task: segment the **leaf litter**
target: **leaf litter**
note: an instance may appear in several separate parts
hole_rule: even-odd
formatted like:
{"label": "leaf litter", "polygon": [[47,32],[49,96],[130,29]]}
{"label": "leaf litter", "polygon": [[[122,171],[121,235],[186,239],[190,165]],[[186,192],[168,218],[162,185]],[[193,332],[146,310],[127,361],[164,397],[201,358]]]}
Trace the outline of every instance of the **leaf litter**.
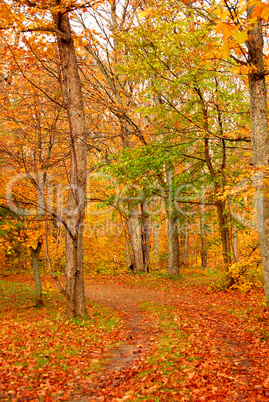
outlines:
{"label": "leaf litter", "polygon": [[[238,292],[208,292],[205,286],[186,286],[166,280],[161,291],[157,279],[152,280],[149,287],[142,283],[137,284],[125,283],[123,278],[91,279],[86,280],[86,295],[93,303],[90,311],[93,317],[100,305],[109,307],[103,314],[104,322],[90,321],[86,324],[71,323],[65,320],[63,309],[55,318],[39,309],[39,319],[35,319],[32,310],[19,308],[16,313],[9,304],[2,315],[1,344],[1,375],[0,390],[1,400],[13,401],[28,400],[37,401],[64,400],[85,402],[90,401],[260,401],[269,400],[269,378],[268,349],[269,328],[268,311],[263,304],[261,291],[255,291],[245,294]],[[108,329],[106,324],[114,315],[118,317],[118,325]],[[63,346],[68,343],[68,350]],[[59,325],[55,323],[57,317]]]}

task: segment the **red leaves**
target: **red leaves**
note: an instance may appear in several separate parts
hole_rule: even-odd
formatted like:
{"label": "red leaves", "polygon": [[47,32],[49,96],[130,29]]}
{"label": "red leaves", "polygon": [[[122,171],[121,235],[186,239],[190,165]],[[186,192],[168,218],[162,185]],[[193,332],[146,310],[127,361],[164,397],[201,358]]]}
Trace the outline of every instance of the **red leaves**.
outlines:
{"label": "red leaves", "polygon": [[[12,306],[13,293],[11,284],[6,283],[3,290],[8,289],[7,294],[3,293],[0,303],[7,302],[10,307],[2,318],[0,345],[0,399],[10,398],[19,401],[24,401],[28,398],[32,401],[41,399],[45,401],[67,400],[77,387],[82,383],[89,383],[87,377],[92,371],[92,361],[97,361],[105,355],[110,347],[123,336],[119,328],[115,329],[111,326],[107,332],[106,323],[112,318],[116,319],[116,315],[108,310],[97,307],[93,310],[89,305],[89,310],[98,315],[88,322],[73,322],[67,321],[64,314],[63,305],[64,300],[55,293],[50,294],[50,300],[46,300],[46,308],[41,310],[31,308],[25,309],[17,308]],[[19,292],[21,288],[17,286],[14,291]]]}
{"label": "red leaves", "polygon": [[[139,281],[140,287],[124,286],[106,283],[96,285],[96,278],[93,285],[96,293],[105,295],[107,303],[116,303],[118,309],[122,311],[128,325],[136,323],[136,333],[120,328],[114,329],[109,333],[105,329],[110,313],[95,307],[91,310],[92,320],[86,326],[64,320],[62,311],[57,315],[42,311],[35,315],[36,309],[20,311],[16,315],[12,308],[3,321],[1,344],[1,376],[0,395],[11,400],[37,400],[41,398],[45,401],[74,399],[84,393],[91,401],[91,395],[101,401],[126,401],[149,400],[170,401],[212,401],[239,400],[261,401],[269,399],[269,366],[268,361],[269,349],[266,342],[269,332],[269,314],[260,301],[262,296],[254,291],[246,295],[236,292],[210,293],[202,287],[187,288],[163,278],[162,283],[168,291],[144,290]],[[119,347],[112,356],[109,365],[109,370],[100,371],[99,363],[113,343],[120,339],[124,341],[125,351],[130,356],[124,360],[123,349]],[[146,311],[147,321],[137,310],[138,300],[143,301],[143,307]],[[145,351],[155,340],[156,346],[145,361]],[[160,279],[152,278],[148,282],[152,288],[160,285]],[[91,292],[91,286],[88,282],[87,293]],[[148,321],[152,321],[154,325],[150,325]],[[125,312],[126,305],[130,306]],[[94,368],[98,373],[93,374]]]}

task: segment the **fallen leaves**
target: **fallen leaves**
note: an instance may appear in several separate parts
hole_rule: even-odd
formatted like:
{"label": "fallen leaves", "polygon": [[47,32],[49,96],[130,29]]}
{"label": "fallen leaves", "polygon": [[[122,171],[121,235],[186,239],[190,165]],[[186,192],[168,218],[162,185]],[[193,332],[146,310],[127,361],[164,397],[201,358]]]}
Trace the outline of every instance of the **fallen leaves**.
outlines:
{"label": "fallen leaves", "polygon": [[[117,343],[125,333],[121,332],[119,325],[119,318],[106,307],[94,306],[88,306],[92,314],[89,322],[67,321],[64,314],[63,299],[56,293],[50,295],[50,299],[46,303],[46,308],[41,310],[32,308],[21,309],[18,302],[20,291],[26,298],[28,293],[29,304],[33,298],[32,289],[22,285],[15,285],[2,281],[0,284],[2,296],[0,302],[3,306],[8,306],[2,316],[0,346],[0,400],[12,398],[17,401],[34,400],[67,400],[75,389],[82,383],[89,381],[88,377],[91,373],[92,365],[107,354],[111,347]],[[106,324],[113,318],[116,324],[112,327]]]}
{"label": "fallen leaves", "polygon": [[[109,277],[98,285],[98,292],[105,295],[111,304],[110,293],[113,293],[118,310],[124,311],[123,306],[128,296],[128,302],[136,305],[138,296],[141,302],[141,312],[152,324],[147,326],[145,321],[137,321],[139,326],[145,326],[143,336],[138,337],[134,332],[131,338],[122,327],[108,325],[115,318],[110,310],[102,309],[96,305],[91,306],[91,320],[87,322],[66,321],[62,309],[51,314],[47,311],[32,309],[18,309],[19,305],[14,292],[16,311],[10,302],[11,292],[3,305],[9,310],[2,316],[4,324],[1,328],[1,373],[0,394],[3,399],[18,401],[31,400],[69,400],[84,393],[92,400],[109,401],[207,401],[244,400],[263,401],[269,399],[269,366],[267,357],[269,353],[267,342],[269,338],[269,313],[261,301],[262,294],[260,290],[252,291],[247,294],[237,292],[209,292],[206,286],[186,286],[182,280],[177,282],[164,278],[149,277],[135,279],[135,288],[125,276],[117,279]],[[112,346],[120,339],[128,343],[127,351],[130,355],[123,365],[118,368],[100,371],[102,360]],[[156,346],[145,360],[145,332],[150,343],[156,342]],[[137,314],[137,310],[130,309],[122,314],[128,321]],[[120,351],[116,349],[120,359],[125,360]],[[164,290],[151,290],[160,287]],[[130,356],[136,360],[129,360]]]}

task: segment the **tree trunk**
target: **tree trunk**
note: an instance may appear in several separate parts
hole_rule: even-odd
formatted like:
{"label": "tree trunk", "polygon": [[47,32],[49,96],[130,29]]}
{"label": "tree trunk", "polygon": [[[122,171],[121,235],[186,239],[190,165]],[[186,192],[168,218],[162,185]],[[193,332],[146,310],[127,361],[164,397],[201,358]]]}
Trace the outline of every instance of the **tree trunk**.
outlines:
{"label": "tree trunk", "polygon": [[[269,158],[269,142],[268,129],[267,106],[267,91],[265,81],[265,74],[263,56],[263,42],[262,21],[259,19],[253,29],[249,31],[247,44],[248,50],[248,61],[252,69],[248,76],[249,85],[250,101],[251,137],[253,165],[257,170],[255,183],[256,195],[258,228],[263,267],[265,296],[269,307],[269,210],[268,185],[265,181],[266,172],[266,168]],[[248,8],[248,18],[251,18],[253,7]]]}
{"label": "tree trunk", "polygon": [[36,289],[36,306],[42,306],[43,304],[42,292],[42,288],[41,284],[39,267],[38,260],[42,245],[42,244],[39,240],[37,246],[35,250],[31,245],[30,249],[31,253],[32,267],[34,272],[34,276]]}
{"label": "tree trunk", "polygon": [[83,105],[81,85],[75,51],[68,14],[66,10],[64,12],[60,11],[53,15],[55,24],[58,31],[62,33],[58,35],[58,45],[60,57],[61,70],[63,81],[63,86],[62,90],[68,118],[70,135],[71,166],[70,171],[70,179],[66,215],[66,281],[67,303],[67,313],[68,317],[72,317],[76,316],[87,317],[85,298],[83,264],[83,226],[85,202],[86,183],[87,171],[87,147],[86,149],[87,138],[85,128],[85,119]]}
{"label": "tree trunk", "polygon": [[159,265],[159,223],[158,221],[154,221],[152,224],[153,242],[153,254],[154,264],[158,269]]}
{"label": "tree trunk", "polygon": [[207,268],[207,241],[205,236],[202,232],[200,239],[201,237],[201,264],[202,268]]}
{"label": "tree trunk", "polygon": [[180,256],[181,264],[183,268],[187,268],[189,265],[189,256],[188,237],[188,229],[187,224],[183,227],[181,228],[180,233]]}
{"label": "tree trunk", "polygon": [[229,267],[232,263],[232,259],[231,246],[229,228],[228,223],[227,214],[225,210],[225,203],[222,201],[217,200],[219,201],[216,202],[217,208],[218,218],[222,244],[223,257],[225,268],[225,280],[227,287],[231,286],[234,282],[233,278],[229,275]]}
{"label": "tree trunk", "polygon": [[238,230],[236,226],[234,225],[232,228],[232,240],[233,258],[233,262],[236,263],[239,261],[239,257],[238,240]]}
{"label": "tree trunk", "polygon": [[180,254],[178,232],[178,221],[177,214],[175,208],[173,186],[173,173],[170,169],[166,171],[166,175],[168,186],[167,208],[168,228],[168,240],[169,244],[168,265],[168,273],[171,275],[177,275],[179,272]]}
{"label": "tree trunk", "polygon": [[179,272],[179,262],[180,252],[179,248],[178,229],[178,222],[177,218],[175,218],[168,216],[168,237],[169,245],[168,266],[168,273],[171,275],[177,275]]}
{"label": "tree trunk", "polygon": [[132,263],[134,267],[134,273],[139,271],[144,272],[144,268],[143,251],[142,244],[141,229],[139,219],[139,210],[138,205],[133,205],[129,214],[128,225],[128,229],[131,248],[132,259]]}
{"label": "tree trunk", "polygon": [[228,224],[227,216],[225,212],[225,206],[223,202],[221,201],[217,201],[217,208],[219,225],[221,237],[223,253],[223,256],[224,262],[226,266],[232,263],[231,252],[230,240]]}
{"label": "tree trunk", "polygon": [[141,205],[142,219],[142,245],[143,251],[144,271],[149,273],[150,255],[150,228],[151,230],[150,223],[150,218],[148,212],[148,208],[146,203],[142,203]]}
{"label": "tree trunk", "polygon": [[[207,268],[207,253],[208,249],[206,233],[206,209],[205,204],[201,204],[200,209],[200,235],[201,249],[200,247],[201,264],[202,268]],[[203,196],[203,202],[204,200],[204,194]]]}

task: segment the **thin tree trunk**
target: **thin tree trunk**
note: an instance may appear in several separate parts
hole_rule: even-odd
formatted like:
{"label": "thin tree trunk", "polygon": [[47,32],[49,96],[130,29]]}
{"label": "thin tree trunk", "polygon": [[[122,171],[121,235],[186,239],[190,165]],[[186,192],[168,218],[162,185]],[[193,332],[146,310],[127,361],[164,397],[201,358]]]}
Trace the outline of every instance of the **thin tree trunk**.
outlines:
{"label": "thin tree trunk", "polygon": [[175,209],[173,191],[173,174],[171,170],[167,170],[166,174],[168,186],[167,208],[168,228],[168,240],[169,244],[168,265],[168,273],[171,275],[176,275],[179,273],[180,255],[179,243],[178,232],[178,220],[177,215]]}
{"label": "thin tree trunk", "polygon": [[180,230],[180,258],[182,267],[186,268],[187,266],[188,268],[189,263],[188,236],[188,227],[186,226]]}
{"label": "thin tree trunk", "polygon": [[42,245],[42,244],[39,240],[37,246],[35,250],[31,245],[30,249],[31,253],[31,259],[32,267],[34,272],[34,276],[36,289],[36,306],[43,306],[42,289],[40,277],[39,265],[38,260]]}
{"label": "thin tree trunk", "polygon": [[144,271],[149,273],[150,255],[150,228],[151,230],[150,223],[150,217],[148,212],[148,208],[146,203],[142,203],[141,205],[142,219],[142,245],[143,251]]}
{"label": "thin tree trunk", "polygon": [[[265,81],[265,73],[263,57],[263,42],[262,21],[259,19],[253,29],[249,31],[247,44],[248,50],[248,61],[251,67],[251,71],[248,76],[250,99],[251,140],[252,148],[252,155],[254,167],[257,168],[257,172],[255,184],[256,193],[258,229],[264,276],[264,286],[267,303],[269,307],[269,209],[268,186],[265,185],[264,180],[266,173],[266,166],[268,166],[269,154],[269,141],[268,128],[267,105],[267,91]],[[254,6],[248,9],[248,18],[251,18]]]}
{"label": "thin tree trunk", "polygon": [[[63,34],[58,37],[58,45],[60,57],[61,70],[63,81],[63,86],[62,90],[68,118],[70,135],[71,164],[70,173],[70,180],[67,205],[66,218],[66,279],[67,305],[67,313],[68,317],[72,317],[76,316],[87,317],[85,298],[83,264],[83,235],[82,237],[84,215],[87,169],[87,152],[86,145],[87,139],[85,127],[85,119],[83,105],[81,85],[74,45],[68,14],[66,10],[53,15],[56,28]],[[60,8],[59,0],[58,4]]]}
{"label": "thin tree trunk", "polygon": [[[210,142],[208,137],[206,136],[204,140],[205,161],[209,171],[212,180],[214,184],[214,188],[215,196],[217,200],[216,202],[219,225],[222,243],[224,264],[225,266],[225,282],[228,287],[233,284],[233,279],[229,273],[229,266],[231,262],[231,252],[229,235],[228,222],[226,213],[225,208],[225,203],[218,200],[218,193],[224,189],[225,184],[226,180],[225,176],[226,160],[226,148],[224,135],[223,130],[223,125],[221,111],[218,107],[218,123],[220,132],[222,135],[222,157],[221,164],[217,172],[213,165],[211,154],[209,148]],[[204,122],[204,127],[206,132],[209,133],[208,110],[208,106],[204,100],[203,95],[200,89],[196,87],[196,91],[200,99],[203,112]],[[216,91],[218,88],[218,83],[216,80]]]}
{"label": "thin tree trunk", "polygon": [[207,268],[207,242],[206,238],[202,232],[201,237],[201,262],[202,268]]}
{"label": "thin tree trunk", "polygon": [[222,243],[223,253],[223,257],[225,265],[226,266],[230,265],[232,263],[231,252],[231,248],[229,232],[227,216],[225,212],[225,206],[223,202],[221,201],[217,201],[217,208],[219,224]]}
{"label": "thin tree trunk", "polygon": [[179,262],[180,252],[179,248],[178,229],[178,222],[177,218],[169,217],[168,218],[168,235],[169,245],[168,266],[168,273],[171,275],[177,275],[179,272]]}
{"label": "thin tree trunk", "polygon": [[131,246],[132,262],[134,269],[134,273],[139,271],[144,272],[144,268],[143,251],[142,244],[141,229],[139,219],[139,210],[138,205],[132,205],[128,221],[128,228],[130,244]]}
{"label": "thin tree trunk", "polygon": [[157,267],[159,267],[159,222],[155,221],[152,223],[153,241],[153,251],[154,265]]}
{"label": "thin tree trunk", "polygon": [[234,225],[232,228],[232,240],[233,258],[233,262],[236,263],[239,261],[239,257],[238,240],[238,230],[236,226]]}
{"label": "thin tree trunk", "polygon": [[[200,209],[200,233],[201,249],[200,253],[201,257],[201,264],[202,268],[207,268],[207,253],[208,249],[206,233],[206,208],[204,204],[201,204]],[[204,196],[203,194],[202,200],[204,200]]]}

